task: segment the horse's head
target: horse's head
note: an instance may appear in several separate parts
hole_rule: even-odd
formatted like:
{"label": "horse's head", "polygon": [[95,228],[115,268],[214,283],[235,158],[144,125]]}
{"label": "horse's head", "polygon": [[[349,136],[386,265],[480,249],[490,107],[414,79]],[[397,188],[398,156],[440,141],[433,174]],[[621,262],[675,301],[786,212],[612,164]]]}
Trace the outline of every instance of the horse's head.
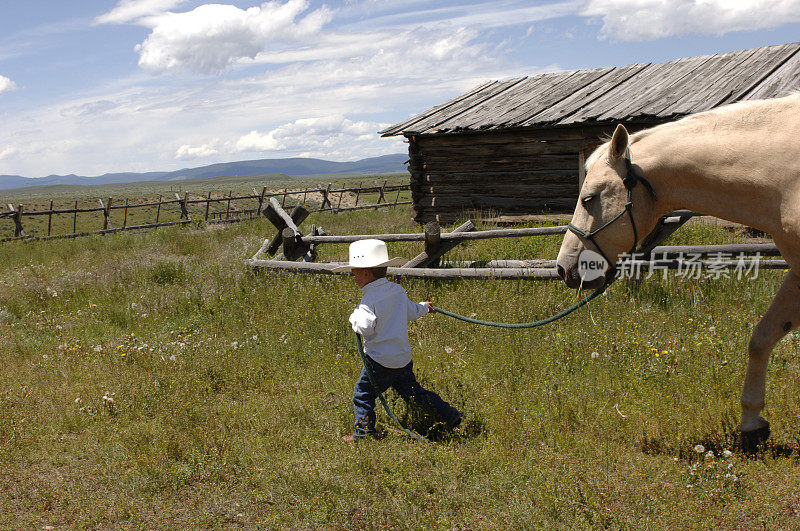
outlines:
{"label": "horse's head", "polygon": [[587,172],[573,217],[557,258],[557,272],[570,288],[584,287],[591,289],[600,287],[606,281],[603,275],[585,275],[579,266],[579,262],[585,262],[584,251],[589,250],[602,256],[608,264],[607,274],[611,274],[621,255],[634,250],[638,240],[647,235],[655,226],[651,205],[655,195],[649,183],[642,178],[641,169],[632,167],[629,153],[629,136],[625,127],[619,124],[610,141],[597,149],[587,161]]}

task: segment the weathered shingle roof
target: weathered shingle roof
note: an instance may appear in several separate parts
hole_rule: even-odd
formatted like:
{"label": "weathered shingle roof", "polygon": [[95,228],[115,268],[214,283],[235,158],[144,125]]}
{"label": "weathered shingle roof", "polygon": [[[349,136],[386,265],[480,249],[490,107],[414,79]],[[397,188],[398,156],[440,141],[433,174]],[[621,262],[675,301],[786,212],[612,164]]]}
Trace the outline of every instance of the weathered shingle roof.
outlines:
{"label": "weathered shingle roof", "polygon": [[780,97],[800,89],[800,43],[786,44],[712,55],[684,58],[665,63],[646,63],[589,70],[567,71],[486,83],[462,95],[380,132],[384,136],[403,134],[436,134],[516,128],[561,126],[637,120],[667,120],[742,100]]}

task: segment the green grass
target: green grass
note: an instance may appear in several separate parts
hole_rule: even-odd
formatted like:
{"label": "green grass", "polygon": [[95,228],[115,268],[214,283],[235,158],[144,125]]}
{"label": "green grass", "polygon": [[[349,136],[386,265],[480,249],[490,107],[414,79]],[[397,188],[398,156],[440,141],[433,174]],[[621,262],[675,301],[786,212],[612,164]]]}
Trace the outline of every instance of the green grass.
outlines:
{"label": "green grass", "polygon": [[[782,272],[762,272],[756,281],[660,279],[618,282],[592,305],[549,327],[525,331],[482,329],[434,314],[410,326],[418,378],[466,413],[465,425],[456,435],[434,444],[410,441],[379,412],[382,439],[350,448],[339,440],[352,428],[351,394],[360,366],[346,319],[360,295],[351,278],[279,273],[254,276],[242,264],[274,230],[264,219],[225,227],[195,226],[72,240],[4,244],[0,263],[0,527],[133,527],[452,528],[517,527],[708,528],[797,527],[800,523],[800,471],[796,457],[774,452],[756,458],[702,459],[692,448],[699,443],[718,452],[732,444],[749,334],[780,283]],[[491,320],[530,321],[550,314],[575,302],[575,294],[556,282],[401,280],[413,300],[433,299],[442,308]],[[777,449],[797,449],[800,414],[798,335],[792,335],[777,346],[769,370],[766,413]],[[304,225],[319,224],[330,234],[418,231],[406,209],[336,215],[313,214]],[[561,237],[466,242],[452,252],[452,259],[553,258]],[[740,240],[723,229],[696,224],[680,230],[672,241],[699,243]],[[321,245],[320,260],[346,260],[346,245]],[[392,255],[413,256],[422,244],[391,244]],[[401,401],[388,394],[402,417],[409,418]]]}

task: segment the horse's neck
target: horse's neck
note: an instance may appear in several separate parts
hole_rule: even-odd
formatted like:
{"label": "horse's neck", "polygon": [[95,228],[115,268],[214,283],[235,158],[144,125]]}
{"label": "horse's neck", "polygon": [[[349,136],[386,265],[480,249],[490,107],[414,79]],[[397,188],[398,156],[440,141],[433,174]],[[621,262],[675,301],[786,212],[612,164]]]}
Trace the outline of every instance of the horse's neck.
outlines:
{"label": "horse's neck", "polygon": [[712,123],[707,129],[702,124],[692,123],[690,128],[678,122],[651,131],[634,142],[631,147],[634,162],[641,165],[645,174],[657,190],[659,214],[678,209],[687,209],[769,231],[775,230],[780,219],[781,188],[789,185],[771,172],[781,165],[779,161],[764,161],[763,139],[758,137],[748,138],[748,133],[727,130],[715,131]]}

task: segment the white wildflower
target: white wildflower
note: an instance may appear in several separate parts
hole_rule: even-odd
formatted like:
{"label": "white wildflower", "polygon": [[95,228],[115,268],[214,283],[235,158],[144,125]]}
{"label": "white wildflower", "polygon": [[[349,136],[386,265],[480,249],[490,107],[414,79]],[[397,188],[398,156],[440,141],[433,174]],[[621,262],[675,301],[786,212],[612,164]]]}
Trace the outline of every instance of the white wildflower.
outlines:
{"label": "white wildflower", "polygon": [[705,453],[705,448],[702,444],[698,444],[694,446],[694,451],[698,453],[698,454],[702,454]]}
{"label": "white wildflower", "polygon": [[253,335],[251,339],[254,341],[258,340],[258,336],[257,335]]}
{"label": "white wildflower", "polygon": [[63,330],[63,327],[61,325],[57,325],[54,327],[58,330]]}
{"label": "white wildflower", "polygon": [[93,351],[96,353],[98,353],[102,352],[102,345],[97,345],[93,347]]}
{"label": "white wildflower", "polygon": [[592,359],[596,359],[599,358],[600,355],[599,352],[595,351],[593,351],[590,356],[591,356]]}
{"label": "white wildflower", "polygon": [[49,358],[48,354],[44,354],[43,353],[42,358],[45,360],[49,359]]}
{"label": "white wildflower", "polygon": [[727,458],[729,458],[733,456],[733,452],[727,449],[725,449],[722,453],[722,457]]}
{"label": "white wildflower", "polygon": [[230,345],[234,350],[237,349],[238,349],[238,341],[234,341],[230,343]]}
{"label": "white wildflower", "polygon": [[116,406],[113,396],[116,393],[110,393],[106,391],[102,398],[104,406],[112,415],[115,411]]}
{"label": "white wildflower", "polygon": [[176,356],[173,354],[169,357],[170,361],[176,361]]}
{"label": "white wildflower", "polygon": [[447,354],[448,352],[448,354],[453,352],[453,348],[449,346],[445,346],[444,349]]}
{"label": "white wildflower", "polygon": [[709,451],[705,453],[705,459],[709,460],[710,459],[714,459],[715,457],[714,452],[710,450]]}

